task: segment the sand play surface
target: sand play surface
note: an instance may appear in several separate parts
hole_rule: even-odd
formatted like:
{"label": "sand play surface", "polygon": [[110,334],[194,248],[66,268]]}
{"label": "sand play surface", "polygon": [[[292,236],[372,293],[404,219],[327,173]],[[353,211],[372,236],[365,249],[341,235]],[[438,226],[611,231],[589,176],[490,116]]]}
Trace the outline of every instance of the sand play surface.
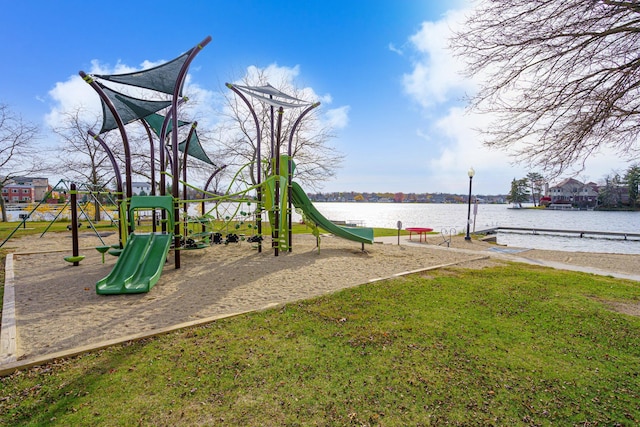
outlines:
{"label": "sand play surface", "polygon": [[[269,241],[263,242],[263,253],[259,253],[248,243],[216,245],[201,250],[181,251],[181,269],[175,269],[172,250],[159,281],[149,293],[105,296],[96,294],[95,283],[109,274],[117,259],[107,254],[103,265],[101,255],[93,248],[102,244],[93,233],[83,231],[80,238],[81,254],[87,256],[77,267],[64,262],[63,257],[71,254],[70,233],[48,233],[42,238],[36,235],[10,241],[6,246],[13,254],[17,360],[28,360],[84,347],[99,346],[107,342],[116,342],[168,329],[180,325],[200,322],[325,294],[396,274],[422,269],[456,264],[464,267],[477,268],[517,256],[532,260],[547,260],[631,275],[640,274],[637,255],[594,254],[531,250],[509,254],[495,252],[495,245],[479,241],[466,242],[462,237],[455,237],[449,246],[437,244],[442,242],[441,236],[430,236],[426,243],[410,245],[407,237],[401,237],[402,245],[397,245],[397,239],[387,239],[385,244],[366,245],[366,252],[361,252],[361,244],[323,235],[320,252],[315,248],[315,237],[308,235],[294,235],[293,252],[274,257]],[[106,244],[117,243],[117,237],[115,233],[102,238]],[[627,312],[632,315],[633,307],[628,307]]]}

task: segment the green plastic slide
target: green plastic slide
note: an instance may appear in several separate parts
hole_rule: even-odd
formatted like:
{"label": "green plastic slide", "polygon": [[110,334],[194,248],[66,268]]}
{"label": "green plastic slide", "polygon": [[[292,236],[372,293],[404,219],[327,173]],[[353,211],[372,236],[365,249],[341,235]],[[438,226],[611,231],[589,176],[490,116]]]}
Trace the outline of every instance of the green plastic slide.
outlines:
{"label": "green plastic slide", "polygon": [[103,295],[110,294],[142,293],[147,292],[156,284],[160,277],[172,240],[172,234],[150,233],[148,234],[131,234],[113,269],[109,275],[97,282],[96,287],[96,292]]}
{"label": "green plastic slide", "polygon": [[317,224],[317,226],[339,237],[357,242],[364,243],[373,244],[374,238],[373,228],[340,226],[327,219],[317,210],[301,187],[293,181],[291,198],[293,205],[297,208],[302,210],[307,217]]}

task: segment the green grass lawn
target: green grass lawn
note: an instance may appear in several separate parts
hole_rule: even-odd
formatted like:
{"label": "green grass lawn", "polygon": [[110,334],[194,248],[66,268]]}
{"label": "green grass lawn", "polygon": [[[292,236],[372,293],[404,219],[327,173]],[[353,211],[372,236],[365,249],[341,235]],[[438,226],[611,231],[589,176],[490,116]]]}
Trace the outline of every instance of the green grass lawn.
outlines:
{"label": "green grass lawn", "polygon": [[514,264],[480,270],[446,269],[361,286],[331,295],[228,319],[150,339],[133,342],[24,371],[0,379],[0,425],[106,425],[353,426],[488,425],[630,426],[640,424],[640,318],[612,312],[607,301],[639,303],[640,283]]}

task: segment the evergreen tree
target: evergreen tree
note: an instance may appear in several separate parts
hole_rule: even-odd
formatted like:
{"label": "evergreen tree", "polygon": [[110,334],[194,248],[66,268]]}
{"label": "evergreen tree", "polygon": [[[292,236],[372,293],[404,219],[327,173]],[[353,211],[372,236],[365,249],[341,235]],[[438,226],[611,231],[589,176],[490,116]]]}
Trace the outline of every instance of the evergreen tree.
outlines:
{"label": "evergreen tree", "polygon": [[521,207],[523,202],[529,201],[528,179],[526,178],[517,179],[513,178],[511,185],[511,189],[509,193],[506,198],[508,202]]}
{"label": "evergreen tree", "polygon": [[628,187],[629,201],[629,205],[635,208],[638,203],[638,189],[640,185],[640,164],[635,164],[628,169],[624,177],[624,179]]}
{"label": "evergreen tree", "polygon": [[620,207],[622,203],[622,193],[621,188],[623,185],[622,179],[618,173],[614,173],[613,176],[609,175],[605,177],[605,185],[600,187],[598,197],[600,205],[604,207]]}
{"label": "evergreen tree", "polygon": [[534,206],[538,206],[542,194],[544,182],[544,177],[539,173],[535,172],[531,172],[527,174],[528,185],[531,191],[531,198],[533,202]]}

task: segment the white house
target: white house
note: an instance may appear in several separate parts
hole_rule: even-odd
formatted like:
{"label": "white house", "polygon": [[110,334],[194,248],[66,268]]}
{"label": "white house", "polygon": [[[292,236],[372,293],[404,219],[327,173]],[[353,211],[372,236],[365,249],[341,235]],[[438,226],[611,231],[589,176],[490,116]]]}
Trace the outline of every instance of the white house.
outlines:
{"label": "white house", "polygon": [[146,182],[133,182],[132,180],[132,191],[133,195],[150,195],[151,193],[151,184]]}

